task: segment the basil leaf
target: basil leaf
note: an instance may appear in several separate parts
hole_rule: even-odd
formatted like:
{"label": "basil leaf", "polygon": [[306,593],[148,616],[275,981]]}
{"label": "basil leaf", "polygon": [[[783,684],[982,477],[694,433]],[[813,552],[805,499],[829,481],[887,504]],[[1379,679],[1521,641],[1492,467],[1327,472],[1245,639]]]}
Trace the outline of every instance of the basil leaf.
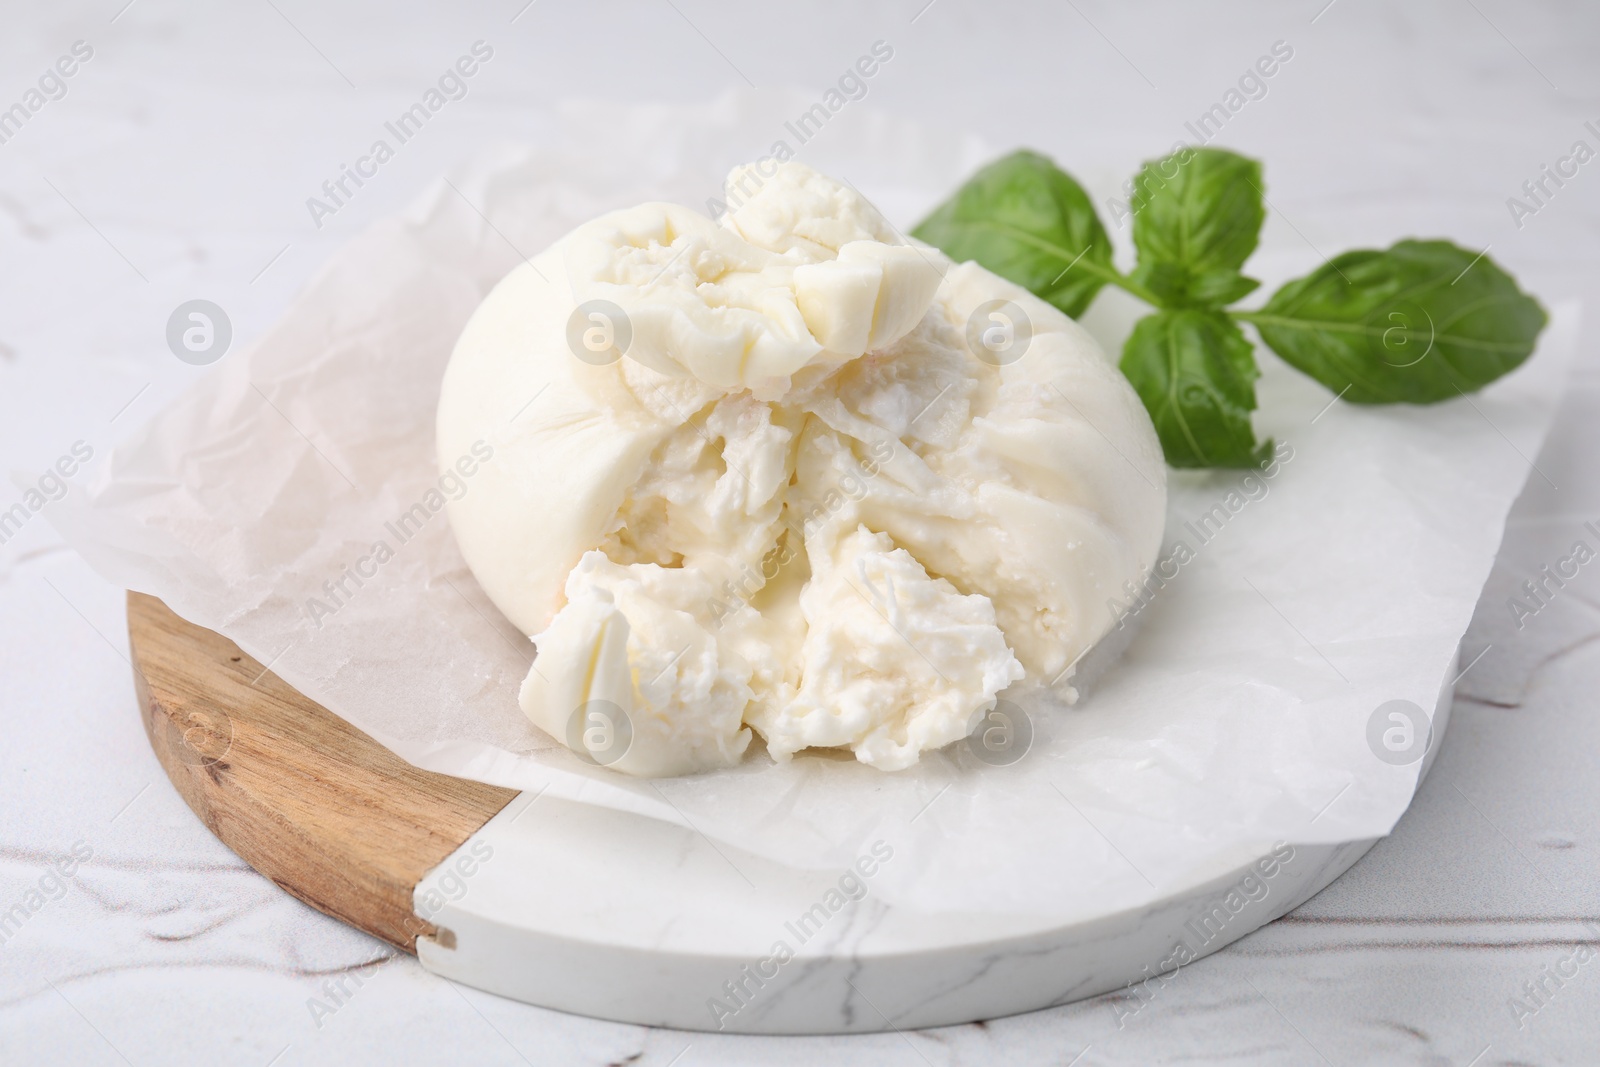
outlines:
{"label": "basil leaf", "polygon": [[1252,346],[1236,324],[1220,311],[1200,309],[1158,311],[1140,320],[1126,342],[1120,365],[1151,415],[1169,465],[1176,467],[1249,467],[1258,465],[1271,452],[1271,441],[1257,445],[1249,416],[1256,405],[1254,382],[1259,375]]}
{"label": "basil leaf", "polygon": [[1120,277],[1111,265],[1113,246],[1083,187],[1043,155],[1020,150],[983,168],[913,231],[914,236],[937,247],[957,261],[974,260],[991,271],[1021,285],[1074,317],[1082,315],[1102,286]]}
{"label": "basil leaf", "polygon": [[1258,161],[1218,148],[1184,148],[1162,159],[1147,162],[1133,181],[1133,235],[1139,262],[1132,279],[1157,295],[1168,306],[1229,304],[1260,284],[1238,273],[1256,247],[1265,215],[1261,166]]}
{"label": "basil leaf", "polygon": [[1340,255],[1306,277],[1284,284],[1260,311],[1238,315],[1256,326],[1266,344],[1286,361],[1353,403],[1433,403],[1479,389],[1523,363],[1548,319],[1542,307],[1490,259],[1443,240],[1405,240],[1386,251],[1358,250]]}

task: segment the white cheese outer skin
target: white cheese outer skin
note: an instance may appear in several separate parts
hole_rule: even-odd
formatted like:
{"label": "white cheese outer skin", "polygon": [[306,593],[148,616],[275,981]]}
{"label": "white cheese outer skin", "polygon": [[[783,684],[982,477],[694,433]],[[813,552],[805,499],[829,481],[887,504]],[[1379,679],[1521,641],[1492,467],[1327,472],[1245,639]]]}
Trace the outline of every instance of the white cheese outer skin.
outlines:
{"label": "white cheese outer skin", "polygon": [[[647,204],[589,222],[507,276],[482,303],[459,339],[443,381],[438,422],[439,463],[448,470],[480,440],[494,450],[448,510],[464,557],[491,600],[539,647],[520,704],[539,727],[582,750],[572,717],[596,699],[623,709],[633,729],[627,753],[599,760],[627,774],[670,775],[735,764],[757,731],[778,760],[810,746],[846,746],[862,761],[890,771],[967,734],[1003,689],[1022,680],[1064,686],[1072,664],[1114,624],[1108,605],[1153,565],[1163,531],[1166,471],[1155,432],[1139,399],[1098,344],[1060,311],[973,263],[953,264],[934,249],[904,243],[852,189],[788,162],[718,224],[677,205]],[[623,308],[634,331],[628,356],[602,366],[579,360],[568,346],[568,323],[578,305],[600,298]],[[996,368],[968,350],[967,323],[984,303],[1006,299],[1025,313],[1033,333],[1023,357]]]}

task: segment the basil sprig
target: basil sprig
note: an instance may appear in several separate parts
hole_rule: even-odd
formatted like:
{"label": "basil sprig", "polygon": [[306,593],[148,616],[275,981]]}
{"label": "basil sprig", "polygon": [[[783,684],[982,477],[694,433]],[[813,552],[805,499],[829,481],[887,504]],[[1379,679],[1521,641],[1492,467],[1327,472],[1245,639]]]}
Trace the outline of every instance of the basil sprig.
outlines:
{"label": "basil sprig", "polygon": [[1105,284],[1120,286],[1159,309],[1139,321],[1124,347],[1120,365],[1152,416],[1169,464],[1176,467],[1254,467],[1273,445],[1257,441],[1251,423],[1258,370],[1253,347],[1237,323],[1250,323],[1265,344],[1287,362],[1352,403],[1434,403],[1480,389],[1526,361],[1548,319],[1542,307],[1487,257],[1442,240],[1402,240],[1389,249],[1348,251],[1304,277],[1285,284],[1258,310],[1226,310],[1260,284],[1242,273],[1266,215],[1260,163],[1224,149],[1186,148],[1144,165],[1129,187],[1137,266],[1127,275],[1114,268],[1110,240],[1082,186],[1048,159],[1033,152],[1019,151],[982,169],[912,232],[958,260],[974,260],[1077,317]]}

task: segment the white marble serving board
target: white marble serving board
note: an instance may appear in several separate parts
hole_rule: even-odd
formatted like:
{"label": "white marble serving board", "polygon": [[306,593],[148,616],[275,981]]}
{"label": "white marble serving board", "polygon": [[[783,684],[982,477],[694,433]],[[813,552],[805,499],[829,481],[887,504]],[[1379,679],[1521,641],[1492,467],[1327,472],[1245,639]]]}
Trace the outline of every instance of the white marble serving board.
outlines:
{"label": "white marble serving board", "polygon": [[[1137,999],[1178,979],[1183,967],[1230,944],[1305,902],[1363,857],[1374,840],[1329,844],[1284,843],[1266,855],[1190,880],[1137,907],[1108,903],[1100,915],[1051,918],[1002,911],[935,915],[915,914],[872,899],[871,878],[882,862],[893,862],[891,844],[879,841],[845,872],[800,871],[733,848],[683,827],[616,810],[523,792],[417,885],[415,909],[442,928],[439,937],[417,941],[419,962],[441,976],[532,1004],[620,1022],[694,1030],[759,1034],[858,1033],[948,1025],[1004,1017],[1124,989]],[[1427,776],[1448,722],[1452,686],[1440,692],[1420,777]]]}

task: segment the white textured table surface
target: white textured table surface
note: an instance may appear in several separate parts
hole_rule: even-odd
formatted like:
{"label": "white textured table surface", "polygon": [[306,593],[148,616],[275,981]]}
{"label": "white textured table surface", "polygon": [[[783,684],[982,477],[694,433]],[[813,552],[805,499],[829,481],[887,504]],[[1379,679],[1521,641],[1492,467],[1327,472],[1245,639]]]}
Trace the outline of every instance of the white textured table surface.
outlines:
{"label": "white textured table surface", "polygon": [[[239,341],[261,332],[337,243],[405,203],[445,168],[497,138],[539,142],[564,98],[700,101],[746,83],[816,96],[877,38],[896,49],[864,104],[984,138],[997,148],[1035,145],[1103,189],[1176,139],[1278,39],[1295,55],[1218,139],[1266,160],[1273,204],[1266,244],[1335,250],[1420,233],[1484,247],[1549,303],[1575,296],[1600,309],[1600,162],[1589,164],[1518,227],[1505,201],[1600,124],[1600,8],[1490,0],[1384,6],[1372,0],[1244,5],[1027,5],[955,0],[760,8],[696,0],[589,7],[566,0],[495,0],[425,12],[280,0],[200,5],[112,1],[5,9],[0,44],[0,110],[19,100],[80,39],[94,54],[0,151],[0,461],[29,484],[80,440],[98,456],[199,373],[167,352],[164,323],[179,302],[203,296],[227,308]],[[1438,763],[1407,818],[1348,875],[1300,910],[1136,999],[1127,993],[985,1025],[857,1038],[754,1039],[654,1031],[560,1015],[452,985],[400,957],[356,984],[353,968],[388,955],[387,948],[299,904],[245,866],[207,832],[170,787],[142,736],[126,658],[121,595],[81,565],[38,514],[0,548],[0,650],[7,735],[0,745],[0,911],[44,900],[0,946],[0,1063],[405,1063],[666,1064],[1291,1063],[1595,1063],[1600,1053],[1600,958],[1564,964],[1600,927],[1600,586],[1587,569],[1518,630],[1505,603],[1523,580],[1566,553],[1600,514],[1600,355],[1585,341],[1569,397],[1521,503],[1462,657],[1468,663]],[[470,89],[318,230],[304,203],[478,38],[496,50]],[[75,847],[90,854],[67,883],[49,873]],[[22,496],[7,483],[0,508]]]}

